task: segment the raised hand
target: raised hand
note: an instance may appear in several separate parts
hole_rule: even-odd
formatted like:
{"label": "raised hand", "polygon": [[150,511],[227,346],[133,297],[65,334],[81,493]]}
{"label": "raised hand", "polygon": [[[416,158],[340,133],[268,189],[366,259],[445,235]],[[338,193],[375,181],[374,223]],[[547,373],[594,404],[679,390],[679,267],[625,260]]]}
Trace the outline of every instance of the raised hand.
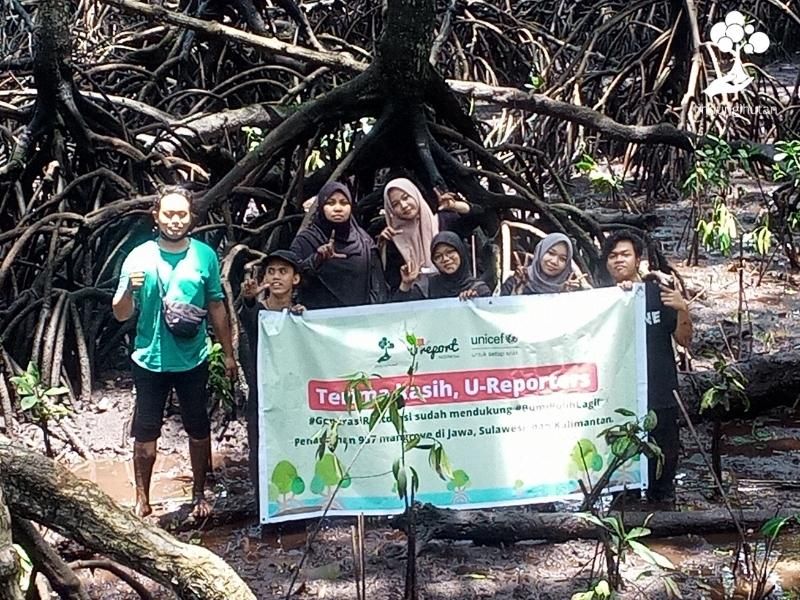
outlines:
{"label": "raised hand", "polygon": [[662,303],[666,306],[674,309],[677,311],[688,311],[688,304],[682,294],[677,290],[665,285],[659,284],[661,292],[660,296]]}
{"label": "raised hand", "polygon": [[249,277],[243,281],[241,293],[244,299],[251,300],[255,298],[264,290],[269,288],[269,284],[267,283],[260,284],[255,278]]}
{"label": "raised hand", "polygon": [[633,288],[634,284],[631,280],[627,280],[617,283],[618,287],[626,291],[631,291]]}
{"label": "raised hand", "polygon": [[419,278],[421,268],[412,261],[409,261],[400,268],[401,281],[400,288],[403,291],[409,291],[415,281]]}
{"label": "raised hand", "polygon": [[392,240],[395,236],[403,233],[403,229],[396,229],[388,225],[378,236],[379,241],[387,242]]}
{"label": "raised hand", "polygon": [[317,255],[322,262],[331,259],[341,259],[346,258],[346,254],[338,253],[336,252],[334,244],[334,237],[335,233],[331,231],[331,235],[328,242],[317,249]]}
{"label": "raised hand", "polygon": [[434,193],[436,194],[438,206],[438,211],[451,211],[460,214],[466,214],[470,212],[470,205],[462,199],[457,193],[449,192],[445,191],[438,187],[434,187]]}
{"label": "raised hand", "polygon": [[529,281],[529,268],[533,259],[532,255],[515,251],[513,254],[517,265],[514,271],[514,276],[517,282],[513,293],[517,293],[522,290]]}
{"label": "raised hand", "polygon": [[132,291],[139,290],[143,286],[145,277],[145,273],[142,271],[137,271],[129,274],[128,283],[128,289]]}

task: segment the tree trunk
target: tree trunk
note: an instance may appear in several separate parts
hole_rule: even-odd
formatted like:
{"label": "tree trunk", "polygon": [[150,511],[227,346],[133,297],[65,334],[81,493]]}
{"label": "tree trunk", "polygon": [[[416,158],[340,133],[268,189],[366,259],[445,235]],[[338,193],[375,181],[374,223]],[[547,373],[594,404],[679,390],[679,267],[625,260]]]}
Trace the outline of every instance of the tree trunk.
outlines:
{"label": "tree trunk", "polygon": [[[478,544],[494,545],[502,543],[507,544],[525,540],[547,540],[553,542],[564,542],[576,539],[599,539],[602,531],[575,513],[540,513],[526,512],[520,508],[506,508],[501,511],[470,511],[439,509],[428,504],[418,508],[416,519],[420,537],[426,539],[471,540]],[[715,532],[735,531],[736,527],[728,512],[724,508],[684,512],[655,512],[647,525],[654,538]],[[738,515],[742,528],[757,528],[777,514],[775,510],[745,510]],[[650,512],[625,512],[624,519],[626,529],[643,525]],[[405,527],[405,518],[399,517],[392,521],[392,526],[398,529]],[[782,511],[779,515],[790,515],[790,511]]]}
{"label": "tree trunk", "polygon": [[18,562],[16,553],[12,545],[11,530],[11,524],[9,512],[4,501],[4,496],[2,487],[0,487],[0,600],[22,600],[23,597],[18,585]]}
{"label": "tree trunk", "polygon": [[[735,363],[747,380],[746,393],[750,401],[752,413],[759,413],[776,406],[793,405],[800,394],[800,351],[757,355],[746,361]],[[700,399],[703,393],[718,381],[714,371],[703,371],[679,375],[679,391],[689,413],[693,417],[713,418],[717,416],[724,419],[745,414],[743,408],[732,407],[732,412],[726,413],[723,408],[715,412],[699,413]]]}
{"label": "tree trunk", "polygon": [[78,542],[90,550],[107,556],[171,589],[181,598],[191,600],[255,600],[255,596],[233,570],[221,558],[201,547],[182,543],[167,533],[151,525],[119,507],[93,483],[78,479],[61,466],[39,454],[0,443],[0,485],[5,493],[9,508],[15,517],[32,520]]}

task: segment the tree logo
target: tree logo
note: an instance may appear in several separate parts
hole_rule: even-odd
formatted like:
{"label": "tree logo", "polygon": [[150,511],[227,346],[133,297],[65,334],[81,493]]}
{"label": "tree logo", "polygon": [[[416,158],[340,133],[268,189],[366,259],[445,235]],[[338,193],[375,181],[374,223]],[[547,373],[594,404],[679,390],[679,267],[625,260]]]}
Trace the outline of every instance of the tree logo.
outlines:
{"label": "tree logo", "polygon": [[390,360],[391,356],[388,350],[394,349],[394,345],[387,337],[383,337],[378,344],[379,348],[384,351],[383,352],[382,356],[378,359],[377,363],[382,363]]}
{"label": "tree logo", "polygon": [[734,61],[730,71],[711,82],[703,92],[710,98],[722,94],[737,93],[745,89],[754,80],[746,71],[742,62],[741,53],[750,54],[763,54],[770,46],[770,39],[765,33],[756,31],[753,24],[747,22],[745,16],[737,11],[731,11],[726,15],[725,20],[714,24],[710,32],[711,44],[716,47],[723,53],[733,55]]}

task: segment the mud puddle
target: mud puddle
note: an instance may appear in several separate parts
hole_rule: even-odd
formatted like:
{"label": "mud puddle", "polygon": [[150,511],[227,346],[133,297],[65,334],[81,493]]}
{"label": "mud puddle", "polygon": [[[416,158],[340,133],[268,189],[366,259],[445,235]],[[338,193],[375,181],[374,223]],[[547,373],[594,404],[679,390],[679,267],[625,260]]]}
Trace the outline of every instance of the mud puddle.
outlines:
{"label": "mud puddle", "polygon": [[[119,504],[126,507],[132,507],[135,499],[135,481],[132,460],[100,459],[93,461],[87,461],[71,466],[70,469],[77,477],[94,482],[106,493]],[[189,460],[181,455],[161,453],[157,456],[151,483],[151,499],[154,509],[167,504],[188,502],[191,498],[192,475]],[[213,456],[213,472],[209,477],[209,483],[213,485],[216,480],[231,479],[246,479],[247,475],[246,467],[240,458],[218,453]]]}

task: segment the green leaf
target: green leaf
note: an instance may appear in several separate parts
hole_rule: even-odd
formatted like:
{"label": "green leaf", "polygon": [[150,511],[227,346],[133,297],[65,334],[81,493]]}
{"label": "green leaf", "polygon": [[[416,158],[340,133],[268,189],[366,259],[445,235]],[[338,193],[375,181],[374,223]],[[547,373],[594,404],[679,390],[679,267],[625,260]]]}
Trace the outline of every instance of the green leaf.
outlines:
{"label": "green leaf", "polygon": [[12,383],[15,387],[17,393],[23,395],[32,395],[35,393],[33,388],[25,378],[21,377],[16,377],[10,379]]}
{"label": "green leaf", "polygon": [[412,434],[407,437],[404,447],[404,450],[407,452],[414,448],[418,446],[422,438],[419,434]]}
{"label": "green leaf", "polygon": [[629,539],[635,539],[648,536],[651,534],[651,530],[647,528],[643,527],[634,527],[627,533],[626,538]]}
{"label": "green leaf", "polygon": [[398,434],[401,434],[403,430],[403,423],[402,418],[398,411],[397,404],[393,402],[389,407],[389,413],[390,419],[394,427]]}
{"label": "green leaf", "polygon": [[645,417],[642,424],[642,428],[645,432],[649,432],[653,431],[656,427],[658,423],[657,415],[654,411],[650,410]]}
{"label": "green leaf", "polygon": [[54,388],[51,388],[45,391],[44,395],[50,397],[54,396],[58,396],[68,394],[69,390],[67,387],[58,387]]}
{"label": "green leaf", "polygon": [[611,596],[611,592],[610,586],[606,580],[602,580],[598,582],[594,589],[595,594],[599,595],[602,598],[606,598]]}
{"label": "green leaf", "polygon": [[635,417],[636,415],[637,414],[632,411],[624,408],[619,408],[614,411],[614,412],[626,417]]}
{"label": "green leaf", "polygon": [[586,521],[604,529],[606,528],[606,525],[600,519],[600,518],[590,513],[578,513],[577,516],[582,519]]}
{"label": "green leaf", "polygon": [[647,562],[665,569],[674,570],[675,568],[671,561],[664,556],[650,549],[643,544],[632,539],[629,544],[634,553]]}
{"label": "green leaf", "polygon": [[778,536],[781,530],[793,517],[773,517],[763,524],[760,531],[762,535],[773,540]]}
{"label": "green leaf", "polygon": [[407,478],[406,474],[405,469],[400,469],[396,477],[397,486],[398,490],[398,495],[400,499],[404,499],[407,495]]}
{"label": "green leaf", "polygon": [[675,581],[669,576],[662,577],[662,579],[668,598],[676,598],[682,600],[683,598],[682,594]]}
{"label": "green leaf", "polygon": [[412,494],[416,495],[419,489],[419,477],[417,471],[413,467],[409,467],[412,477],[411,481],[412,483]]}
{"label": "green leaf", "polygon": [[453,472],[449,458],[443,446],[439,446],[439,458],[437,468],[436,470],[439,476],[444,480],[453,479]]}
{"label": "green leaf", "polygon": [[[374,429],[380,417],[381,411],[377,405],[372,411],[370,415],[368,423],[368,427],[370,432]],[[376,401],[377,404],[377,398]]]}
{"label": "green leaf", "polygon": [[20,402],[20,406],[21,410],[26,411],[30,410],[39,403],[39,399],[35,396],[26,396],[21,398]]}
{"label": "green leaf", "polygon": [[32,379],[38,382],[40,379],[40,373],[38,368],[33,362],[29,362],[27,367],[26,372]]}

